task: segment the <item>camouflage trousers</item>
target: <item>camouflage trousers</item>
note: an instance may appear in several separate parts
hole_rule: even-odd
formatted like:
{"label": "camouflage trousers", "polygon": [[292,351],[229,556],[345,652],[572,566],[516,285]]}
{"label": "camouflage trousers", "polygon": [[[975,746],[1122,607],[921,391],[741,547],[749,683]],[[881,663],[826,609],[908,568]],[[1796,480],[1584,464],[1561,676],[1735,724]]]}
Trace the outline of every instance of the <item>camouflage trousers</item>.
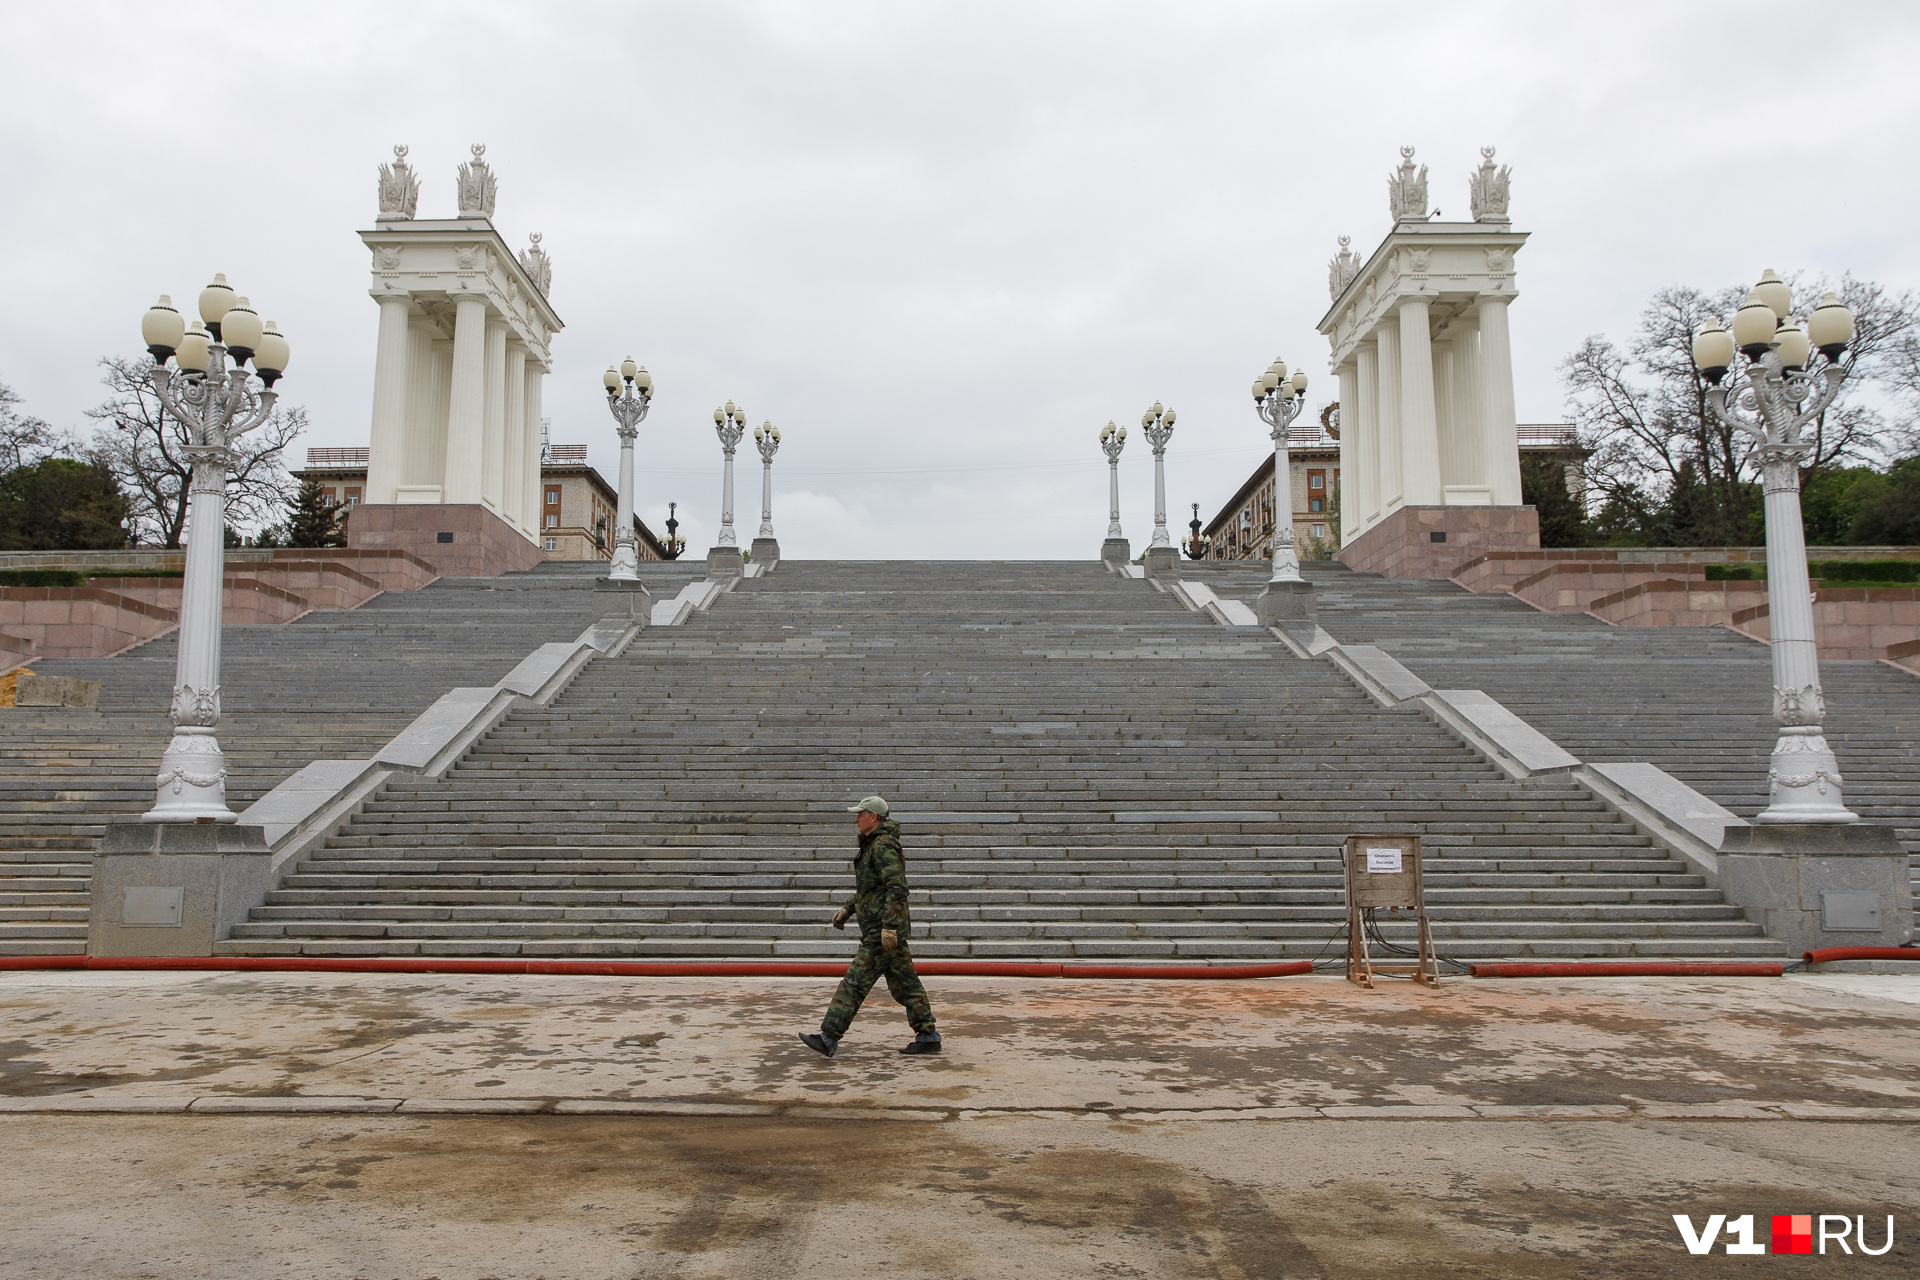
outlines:
{"label": "camouflage trousers", "polygon": [[933,1033],[937,1028],[926,992],[914,969],[909,949],[904,940],[889,952],[876,944],[863,942],[834,995],[821,1025],[822,1035],[836,1041],[844,1035],[875,982],[884,975],[889,995],[905,1008],[910,1025],[916,1033]]}

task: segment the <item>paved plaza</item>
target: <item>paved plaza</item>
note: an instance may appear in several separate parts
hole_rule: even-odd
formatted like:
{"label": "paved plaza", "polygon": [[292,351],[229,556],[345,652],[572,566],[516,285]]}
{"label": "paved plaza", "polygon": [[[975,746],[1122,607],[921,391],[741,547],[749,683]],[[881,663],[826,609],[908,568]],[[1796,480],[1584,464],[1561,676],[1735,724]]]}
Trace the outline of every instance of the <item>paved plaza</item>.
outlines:
{"label": "paved plaza", "polygon": [[[1853,973],[1762,979],[1467,980],[1364,991],[1330,977],[1231,982],[928,980],[948,1046],[937,1059],[899,1058],[905,1021],[884,998],[870,1005],[833,1061],[817,1059],[793,1037],[816,1023],[830,980],[94,972],[0,974],[0,1127],[15,1170],[0,1198],[0,1253],[8,1276],[562,1277],[787,1275],[824,1266],[916,1276],[1390,1276],[1673,1275],[1689,1264],[1672,1213],[1891,1212],[1904,1233],[1920,1202],[1920,980]],[[1914,1253],[1900,1234],[1887,1257],[1822,1260],[1822,1275],[1907,1275]]]}

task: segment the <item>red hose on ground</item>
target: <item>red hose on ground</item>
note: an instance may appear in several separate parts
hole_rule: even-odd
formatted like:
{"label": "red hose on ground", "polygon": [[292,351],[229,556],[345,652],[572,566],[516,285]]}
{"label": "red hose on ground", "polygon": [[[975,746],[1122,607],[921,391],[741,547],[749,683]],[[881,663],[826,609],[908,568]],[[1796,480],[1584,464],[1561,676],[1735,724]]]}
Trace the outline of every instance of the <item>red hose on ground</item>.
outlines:
{"label": "red hose on ground", "polygon": [[1476,964],[1468,967],[1475,978],[1694,976],[1749,976],[1780,977],[1784,971],[1784,965],[1775,962],[1651,961],[1647,962],[1564,962],[1542,963],[1506,962]]}
{"label": "red hose on ground", "polygon": [[1845,960],[1895,960],[1920,961],[1920,946],[1900,947],[1837,947],[1816,949],[1804,953],[1804,960],[1808,965]]}
{"label": "red hose on ground", "polygon": [[[669,977],[692,976],[739,977],[780,976],[838,977],[846,971],[844,962],[667,962],[534,959],[252,957],[98,957],[78,956],[0,957],[0,970],[35,970],[42,969],[420,973],[425,974],[543,974],[592,976]],[[1074,964],[931,959],[915,964],[920,973],[930,976],[969,976],[1112,979],[1245,979],[1300,975],[1313,972],[1306,960],[1266,964],[1178,965]]]}

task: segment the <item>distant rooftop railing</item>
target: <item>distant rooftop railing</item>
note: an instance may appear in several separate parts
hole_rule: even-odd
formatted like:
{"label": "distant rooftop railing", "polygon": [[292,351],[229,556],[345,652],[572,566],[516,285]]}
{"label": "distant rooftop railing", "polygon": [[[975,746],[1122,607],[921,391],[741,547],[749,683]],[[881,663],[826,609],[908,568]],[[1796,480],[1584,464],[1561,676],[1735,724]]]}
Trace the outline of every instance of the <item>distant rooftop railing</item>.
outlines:
{"label": "distant rooftop railing", "polygon": [[548,461],[556,463],[583,463],[587,461],[587,445],[552,445],[548,447]]}
{"label": "distant rooftop railing", "polygon": [[308,468],[325,467],[365,467],[369,463],[369,447],[346,447],[342,448],[307,448],[306,453],[306,464]]}
{"label": "distant rooftop railing", "polygon": [[1339,442],[1336,438],[1326,434],[1318,424],[1307,426],[1294,426],[1289,429],[1288,440],[1289,446],[1311,446],[1316,445],[1337,446]]}
{"label": "distant rooftop railing", "polygon": [[1518,443],[1522,446],[1532,445],[1536,446],[1569,447],[1578,445],[1577,430],[1568,424],[1519,424],[1517,428]]}

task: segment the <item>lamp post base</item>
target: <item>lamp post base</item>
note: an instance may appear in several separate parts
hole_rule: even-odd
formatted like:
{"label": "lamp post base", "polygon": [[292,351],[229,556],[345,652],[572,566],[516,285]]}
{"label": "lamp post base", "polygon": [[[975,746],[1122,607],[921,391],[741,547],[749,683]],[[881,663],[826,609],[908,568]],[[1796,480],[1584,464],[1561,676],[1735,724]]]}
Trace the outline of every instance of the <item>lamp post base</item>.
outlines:
{"label": "lamp post base", "polygon": [[214,728],[194,725],[176,726],[160,765],[156,803],[141,819],[154,824],[231,823],[238,817],[225,803],[226,766]]}
{"label": "lamp post base", "polygon": [[745,562],[740,549],[736,546],[715,546],[708,551],[707,562],[709,576],[740,576],[744,574]]}
{"label": "lamp post base", "polygon": [[1102,542],[1100,556],[1103,563],[1110,567],[1122,567],[1131,560],[1130,543],[1125,537],[1108,537]]}
{"label": "lamp post base", "polygon": [[770,537],[757,537],[751,542],[750,551],[753,562],[763,564],[770,568],[780,559],[780,549],[777,538]]}
{"label": "lamp post base", "polygon": [[1269,581],[1255,603],[1257,616],[1262,626],[1267,627],[1310,620],[1314,617],[1313,585],[1303,580]]}
{"label": "lamp post base", "polygon": [[626,580],[609,577],[595,584],[593,599],[595,620],[614,620],[627,624],[647,625],[650,621],[653,601],[651,594],[645,585],[636,580]]}
{"label": "lamp post base", "polygon": [[1717,855],[1719,887],[1725,897],[1794,953],[1829,946],[1902,946],[1913,939],[1909,858],[1890,827],[1857,822],[1825,825],[1785,824],[1730,826],[1724,832]]}
{"label": "lamp post base", "polygon": [[90,891],[88,954],[98,956],[182,957],[214,955],[215,944],[230,937],[233,925],[245,920],[252,907],[262,904],[271,885],[271,853],[260,825],[223,823],[158,824],[120,821],[108,823],[95,859]]}
{"label": "lamp post base", "polygon": [[638,556],[635,546],[629,543],[621,542],[614,547],[606,577],[611,581],[638,581]]}
{"label": "lamp post base", "polygon": [[1168,546],[1151,546],[1145,551],[1143,562],[1145,572],[1148,577],[1173,572],[1178,562],[1178,554],[1175,548]]}

